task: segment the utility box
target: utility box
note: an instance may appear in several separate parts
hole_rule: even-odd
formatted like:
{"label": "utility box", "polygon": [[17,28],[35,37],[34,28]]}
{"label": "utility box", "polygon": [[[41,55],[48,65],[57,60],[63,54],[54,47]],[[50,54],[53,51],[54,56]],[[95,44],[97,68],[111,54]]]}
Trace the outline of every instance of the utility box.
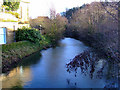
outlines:
{"label": "utility box", "polygon": [[0,44],[6,44],[6,28],[1,28],[0,26]]}

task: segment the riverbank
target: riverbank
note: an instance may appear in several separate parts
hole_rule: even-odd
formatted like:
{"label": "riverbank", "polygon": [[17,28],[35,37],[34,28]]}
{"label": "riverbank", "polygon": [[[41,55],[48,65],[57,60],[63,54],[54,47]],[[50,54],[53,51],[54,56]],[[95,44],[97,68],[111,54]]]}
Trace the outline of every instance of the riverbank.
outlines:
{"label": "riverbank", "polygon": [[[103,88],[107,85],[109,85],[115,83],[116,88],[119,83],[118,83],[115,78],[112,77],[108,78],[109,76],[107,75],[118,75],[117,72],[115,74],[111,68],[113,68],[114,70],[118,70],[112,66],[115,64],[109,66],[110,68],[108,69],[106,68],[107,66],[105,59],[101,59],[101,57],[100,57],[100,61],[96,60],[97,57],[99,60],[99,57],[94,56],[94,54],[90,54],[93,56],[89,56],[89,52],[85,52],[88,54],[87,56],[83,54],[84,52],[84,51],[90,49],[86,45],[79,41],[72,38],[66,38],[59,41],[59,47],[52,49],[54,48],[46,49],[48,50],[43,50],[41,51],[42,57],[40,58],[39,52],[36,53],[31,55],[28,57],[22,60],[24,62],[20,62],[19,65],[8,73],[9,74],[4,74],[1,76],[3,84],[2,82],[2,88],[42,88],[46,87],[49,88],[71,88],[71,86],[77,88]],[[71,73],[67,72],[69,67],[67,69],[67,64],[73,60],[73,59],[76,55],[80,55],[78,56],[83,58],[81,60],[76,57],[75,61],[73,61],[71,69],[69,69]],[[91,80],[91,75],[93,75],[93,77]],[[105,66],[103,69],[102,67],[105,65]],[[85,56],[81,56],[82,54]],[[95,53],[96,55],[96,52],[92,52]],[[75,63],[79,62],[78,63],[78,64]],[[78,65],[81,64],[80,66]],[[77,67],[78,69],[75,68]],[[102,70],[103,72],[100,71]],[[113,74],[110,73],[112,72]],[[63,74],[64,72],[64,76]]]}
{"label": "riverbank", "polygon": [[113,60],[119,63],[120,63],[120,53],[116,50],[112,50],[115,48],[110,47],[106,47],[105,41],[106,42],[105,40],[100,38],[99,35],[97,38],[97,34],[96,36],[88,36],[85,38],[80,38],[78,39],[87,45],[91,47],[98,53],[107,58],[111,58],[110,59],[112,62]]}
{"label": "riverbank", "polygon": [[67,34],[66,37],[70,37],[78,40],[81,41],[87,46],[91,47],[93,50],[101,55],[106,58],[110,58],[110,60],[112,60],[113,62],[113,60],[119,63],[120,63],[120,54],[117,50],[113,50],[113,48],[111,47],[107,47],[106,43],[107,41],[103,38],[105,37],[103,37],[98,34],[93,35],[89,34],[88,35],[84,34],[80,34],[79,32],[77,33],[72,33],[71,35]]}
{"label": "riverbank", "polygon": [[51,43],[46,41],[45,39],[44,41],[42,40],[41,39],[40,44],[33,43],[28,41],[22,41],[16,42],[9,44],[2,45],[2,73],[5,73],[9,71],[13,68],[24,58],[31,55],[32,54],[41,50],[46,49],[50,47],[52,47]]}

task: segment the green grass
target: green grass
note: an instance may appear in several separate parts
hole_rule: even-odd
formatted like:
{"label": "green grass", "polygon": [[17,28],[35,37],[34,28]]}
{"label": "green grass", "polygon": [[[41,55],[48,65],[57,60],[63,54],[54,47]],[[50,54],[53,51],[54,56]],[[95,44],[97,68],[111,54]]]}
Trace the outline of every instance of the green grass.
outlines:
{"label": "green grass", "polygon": [[2,45],[2,72],[4,73],[10,70],[14,67],[20,63],[23,58],[28,56],[38,51],[49,48],[49,47],[53,46],[53,45],[50,38],[44,35],[45,36],[41,35],[41,40],[40,38],[39,42],[35,42],[27,41],[27,40],[15,42],[10,44],[6,44]]}
{"label": "green grass", "polygon": [[39,50],[40,50],[40,49],[39,45],[26,41],[21,41],[19,42],[14,43],[3,45],[2,46],[2,60],[10,63],[11,64],[14,60],[19,59],[25,58],[24,57],[29,55]]}
{"label": "green grass", "polygon": [[21,59],[26,56],[38,51],[38,50],[42,50],[44,47],[48,47],[50,43],[46,42],[47,41],[41,42],[43,41],[39,42],[42,44],[38,45],[40,44],[36,44],[28,41],[19,41],[21,42],[16,42],[9,44],[2,45],[2,59],[5,60],[10,60],[12,58],[20,58]]}
{"label": "green grass", "polygon": [[22,59],[23,58],[27,56],[31,55],[31,54],[43,49],[49,47],[50,45],[50,41],[45,38],[39,42],[41,43],[39,44],[34,43],[27,41],[23,41],[15,42],[10,44],[6,44],[2,45],[2,61],[4,66],[6,63],[10,65],[11,64],[15,61],[15,62]]}

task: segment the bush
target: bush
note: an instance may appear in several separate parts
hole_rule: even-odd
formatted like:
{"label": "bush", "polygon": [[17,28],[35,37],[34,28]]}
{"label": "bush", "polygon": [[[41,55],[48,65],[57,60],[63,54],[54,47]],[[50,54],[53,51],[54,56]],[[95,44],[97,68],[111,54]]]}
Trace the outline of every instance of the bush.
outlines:
{"label": "bush", "polygon": [[20,22],[22,21],[18,22],[18,24],[29,24],[29,21]]}
{"label": "bush", "polygon": [[17,2],[20,0],[13,0],[11,1],[7,0],[3,0],[3,5],[8,6],[10,8],[7,10],[15,11],[19,9],[20,2]]}
{"label": "bush", "polygon": [[31,42],[38,43],[40,43],[40,41],[42,38],[39,30],[28,28],[23,27],[22,29],[18,29],[16,32],[15,38],[16,36],[16,41],[22,41],[27,40]]}

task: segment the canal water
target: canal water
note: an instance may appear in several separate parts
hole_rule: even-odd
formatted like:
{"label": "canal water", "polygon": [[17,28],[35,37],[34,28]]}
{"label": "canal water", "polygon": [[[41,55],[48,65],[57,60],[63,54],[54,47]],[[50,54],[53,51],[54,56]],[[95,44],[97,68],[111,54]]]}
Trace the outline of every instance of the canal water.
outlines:
{"label": "canal water", "polygon": [[[59,46],[58,46],[54,48],[50,48],[46,50],[42,50],[41,52],[38,52],[24,59],[17,67],[12,70],[7,74],[2,74],[0,77],[2,80],[2,87],[5,88],[12,88],[16,87],[29,88],[103,88],[111,82],[109,80],[108,82],[106,75],[103,75],[102,78],[98,78],[95,76],[94,75],[92,79],[88,73],[84,74],[82,73],[80,68],[77,69],[77,73],[73,71],[71,71],[71,73],[67,71],[66,64],[70,62],[70,60],[74,58],[77,55],[83,52],[88,49],[90,48],[86,46],[81,42],[77,40],[70,38],[65,38],[59,42]],[[101,59],[98,63],[96,67],[99,68],[104,63],[104,59]],[[115,81],[114,86],[115,84],[117,88],[117,84]],[[106,68],[103,72],[103,73],[106,72]],[[42,55],[39,54],[41,53]]]}

